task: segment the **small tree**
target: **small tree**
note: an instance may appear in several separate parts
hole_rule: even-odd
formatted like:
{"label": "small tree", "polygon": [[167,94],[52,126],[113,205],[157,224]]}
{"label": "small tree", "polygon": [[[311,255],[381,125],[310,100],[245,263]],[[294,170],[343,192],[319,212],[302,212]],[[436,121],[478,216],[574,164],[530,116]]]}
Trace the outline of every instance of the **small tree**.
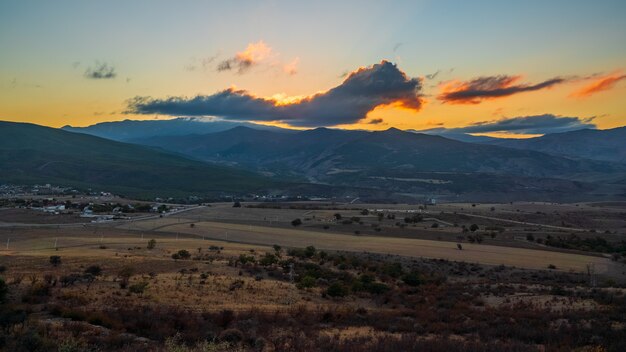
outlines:
{"label": "small tree", "polygon": [[313,257],[316,253],[317,251],[315,247],[313,246],[309,246],[305,248],[304,253],[307,258],[309,258]]}
{"label": "small tree", "polygon": [[238,208],[242,207],[241,206],[241,203],[239,201],[235,201],[237,202],[234,202],[233,207]]}
{"label": "small tree", "polygon": [[57,266],[61,264],[61,257],[57,255],[52,255],[54,256],[50,256],[49,260],[50,264],[51,264],[56,267]]}
{"label": "small tree", "polygon": [[156,242],[157,244],[156,240],[152,239],[150,240],[149,240],[147,245],[147,249],[151,250],[155,248],[156,246]]}
{"label": "small tree", "polygon": [[295,227],[298,226],[302,224],[302,220],[299,218],[297,218],[291,221],[291,225]]}
{"label": "small tree", "polygon": [[470,229],[470,231],[474,232],[479,229],[479,226],[476,224],[472,224],[469,229]]}
{"label": "small tree", "polygon": [[127,287],[131,277],[134,275],[135,271],[133,267],[129,266],[125,266],[118,272],[118,276],[120,279],[120,288],[124,289]]}
{"label": "small tree", "polygon": [[282,247],[280,245],[276,244],[275,245],[274,243],[273,248],[275,252],[275,255],[279,257],[281,256]]}

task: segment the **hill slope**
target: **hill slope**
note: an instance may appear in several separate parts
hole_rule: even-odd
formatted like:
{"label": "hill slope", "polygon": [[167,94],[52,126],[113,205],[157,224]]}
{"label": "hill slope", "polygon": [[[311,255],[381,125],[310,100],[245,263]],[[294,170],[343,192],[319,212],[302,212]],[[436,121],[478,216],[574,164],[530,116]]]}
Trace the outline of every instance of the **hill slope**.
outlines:
{"label": "hill slope", "polygon": [[304,176],[310,181],[346,186],[372,187],[400,193],[412,193],[445,192],[454,194],[472,192],[509,192],[580,193],[590,191],[593,187],[586,183],[573,180],[574,176],[592,174],[619,174],[625,170],[622,166],[606,163],[566,158],[533,151],[462,142],[436,136],[402,131],[395,129],[377,132],[336,130],[323,128],[287,134],[239,127],[228,131],[203,135],[175,136],[137,140],[133,142],[162,148],[209,161],[226,163],[285,176]]}
{"label": "hill slope", "polygon": [[79,127],[65,126],[61,129],[71,132],[78,132],[118,141],[127,141],[131,139],[155,137],[156,136],[177,136],[197,133],[201,134],[212,133],[223,131],[239,126],[244,126],[262,130],[268,130],[289,132],[290,130],[267,126],[246,122],[236,122],[216,120],[207,120],[196,118],[177,118],[166,120],[130,120],[106,122],[100,123],[85,127]]}
{"label": "hill slope", "polygon": [[613,129],[601,130],[583,129],[569,132],[549,134],[539,137],[527,139],[496,139],[484,142],[488,144],[520,149],[533,150],[551,154],[567,156],[573,158],[582,158],[623,163],[626,163],[626,127],[622,127]]}
{"label": "hill slope", "polygon": [[91,188],[112,191],[137,196],[146,195],[172,196],[194,194],[200,195],[215,194],[222,192],[241,193],[271,186],[275,183],[255,173],[226,167],[210,165],[146,147],[112,141],[84,134],[73,133],[31,124],[0,122],[0,182],[17,183],[50,183],[81,188]]}

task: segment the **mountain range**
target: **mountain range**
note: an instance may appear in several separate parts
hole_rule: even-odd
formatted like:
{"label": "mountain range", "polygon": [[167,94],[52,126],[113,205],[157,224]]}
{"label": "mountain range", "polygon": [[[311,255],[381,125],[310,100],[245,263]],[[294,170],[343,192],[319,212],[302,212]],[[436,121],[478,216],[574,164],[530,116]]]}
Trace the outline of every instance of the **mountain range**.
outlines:
{"label": "mountain range", "polygon": [[26,183],[39,182],[65,184],[86,188],[103,187],[127,194],[205,194],[283,191],[342,194],[348,190],[354,194],[416,198],[433,195],[450,199],[530,200],[621,199],[626,195],[626,164],[624,160],[624,128],[609,130],[582,130],[522,140],[503,139],[459,134],[444,136],[394,129],[377,132],[321,128],[299,131],[246,123],[179,118],[171,120],[110,122],[78,129],[67,126],[60,130],[35,125],[4,122],[0,123],[0,182]]}

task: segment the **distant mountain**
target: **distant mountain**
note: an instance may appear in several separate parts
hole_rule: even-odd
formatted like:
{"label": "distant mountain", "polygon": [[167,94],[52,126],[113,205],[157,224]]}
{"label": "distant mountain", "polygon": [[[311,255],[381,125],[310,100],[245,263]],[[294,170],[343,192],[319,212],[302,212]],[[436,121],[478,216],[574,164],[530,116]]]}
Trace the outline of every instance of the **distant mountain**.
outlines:
{"label": "distant mountain", "polygon": [[[304,176],[310,181],[339,185],[382,188],[397,192],[417,192],[430,191],[465,192],[477,190],[492,191],[512,189],[531,190],[546,186],[558,190],[557,182],[545,182],[546,178],[569,178],[573,175],[622,172],[626,168],[605,163],[554,156],[539,152],[481,144],[466,143],[438,136],[407,132],[394,129],[377,132],[338,130],[322,128],[286,134],[239,127],[227,131],[203,135],[157,137],[139,140],[133,142],[165,149],[203,160],[231,164],[283,176]],[[577,187],[583,187],[583,183],[567,180],[561,180],[568,192],[577,192]]]}
{"label": "distant mountain", "polygon": [[601,130],[585,129],[561,133],[548,134],[540,137],[525,139],[496,139],[483,142],[493,145],[504,146],[512,148],[538,151],[555,155],[567,156],[573,158],[581,158],[614,162],[626,163],[626,127],[622,127],[613,129]]}
{"label": "distant mountain", "polygon": [[475,143],[488,143],[488,142],[501,140],[502,139],[486,136],[475,136],[467,133],[455,132],[450,132],[445,129],[441,128],[442,129],[420,130],[407,130],[407,132],[420,133],[441,136],[446,138],[464,142]]}
{"label": "distant mountain", "polygon": [[79,127],[65,126],[61,129],[68,131],[88,134],[117,141],[127,141],[133,139],[172,135],[176,136],[192,134],[203,134],[224,131],[239,126],[244,126],[261,130],[283,131],[287,132],[291,130],[245,122],[237,122],[218,120],[211,120],[199,118],[176,118],[167,120],[130,120],[107,122],[100,123],[86,127]]}
{"label": "distant mountain", "polygon": [[184,157],[142,146],[117,142],[84,134],[75,133],[31,124],[4,122],[0,122],[0,182],[21,184],[48,183],[85,189],[90,188],[109,191],[136,196],[151,196],[214,195],[224,192],[237,194],[275,186],[277,183],[255,173],[227,167],[211,165]]}

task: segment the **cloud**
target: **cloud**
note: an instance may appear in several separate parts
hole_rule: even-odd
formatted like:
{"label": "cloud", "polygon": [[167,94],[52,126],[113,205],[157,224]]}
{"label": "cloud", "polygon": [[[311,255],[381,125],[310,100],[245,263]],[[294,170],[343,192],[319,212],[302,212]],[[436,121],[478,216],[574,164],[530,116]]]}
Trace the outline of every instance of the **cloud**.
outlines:
{"label": "cloud", "polygon": [[385,121],[381,118],[377,118],[373,119],[366,123],[374,125],[383,123]]}
{"label": "cloud", "polygon": [[419,78],[410,78],[393,63],[383,60],[381,63],[359,69],[350,73],[341,84],[327,91],[296,99],[282,99],[257,97],[246,91],[230,88],[208,96],[200,95],[192,98],[180,97],[172,97],[164,99],[155,99],[147,97],[137,97],[128,101],[127,113],[146,114],[156,114],[178,116],[211,116],[234,120],[263,121],[278,121],[295,126],[311,127],[336,125],[354,123],[366,117],[369,112],[379,106],[392,105],[416,111],[422,107],[423,101],[420,94],[421,82]]}
{"label": "cloud", "polygon": [[202,69],[200,70],[206,71],[213,62],[218,58],[219,54],[215,54],[215,55],[208,57],[204,57],[199,59],[193,58],[191,60],[184,68],[187,71],[193,72]]}
{"label": "cloud", "polygon": [[437,70],[437,71],[431,74],[426,74],[424,77],[429,80],[433,80],[434,79],[440,74],[440,70]]}
{"label": "cloud", "polygon": [[465,127],[448,129],[446,128],[438,128],[421,131],[424,132],[438,134],[483,133],[502,132],[516,134],[538,134],[557,133],[588,128],[594,129],[598,127],[591,121],[595,118],[564,117],[551,114],[542,114],[544,115],[525,116],[489,121],[478,122]]}
{"label": "cloud", "polygon": [[262,41],[248,44],[244,51],[237,53],[234,57],[224,60],[218,64],[217,69],[219,71],[226,71],[235,70],[240,74],[246,73],[250,68],[258,64],[262,61],[270,57],[272,53],[272,48],[268,46]]}
{"label": "cloud", "polygon": [[626,79],[626,74],[623,73],[623,71],[617,71],[603,76],[597,77],[590,83],[586,85],[580,89],[574,92],[570,95],[571,97],[582,98],[586,98],[597,93],[609,90],[614,88],[616,84],[622,80]]}
{"label": "cloud", "polygon": [[84,74],[86,78],[93,79],[112,79],[116,77],[115,67],[110,66],[106,63],[96,63],[94,67],[88,67]]}
{"label": "cloud", "polygon": [[298,67],[297,67],[299,63],[299,57],[296,57],[295,59],[283,66],[283,71],[286,73],[290,75],[294,75],[297,74]]}
{"label": "cloud", "polygon": [[478,104],[485,100],[505,97],[524,92],[535,91],[551,87],[558,84],[565,83],[567,79],[559,77],[553,78],[536,84],[518,83],[522,76],[497,75],[477,78],[464,82],[456,80],[443,84],[438,99],[446,103],[459,104]]}

